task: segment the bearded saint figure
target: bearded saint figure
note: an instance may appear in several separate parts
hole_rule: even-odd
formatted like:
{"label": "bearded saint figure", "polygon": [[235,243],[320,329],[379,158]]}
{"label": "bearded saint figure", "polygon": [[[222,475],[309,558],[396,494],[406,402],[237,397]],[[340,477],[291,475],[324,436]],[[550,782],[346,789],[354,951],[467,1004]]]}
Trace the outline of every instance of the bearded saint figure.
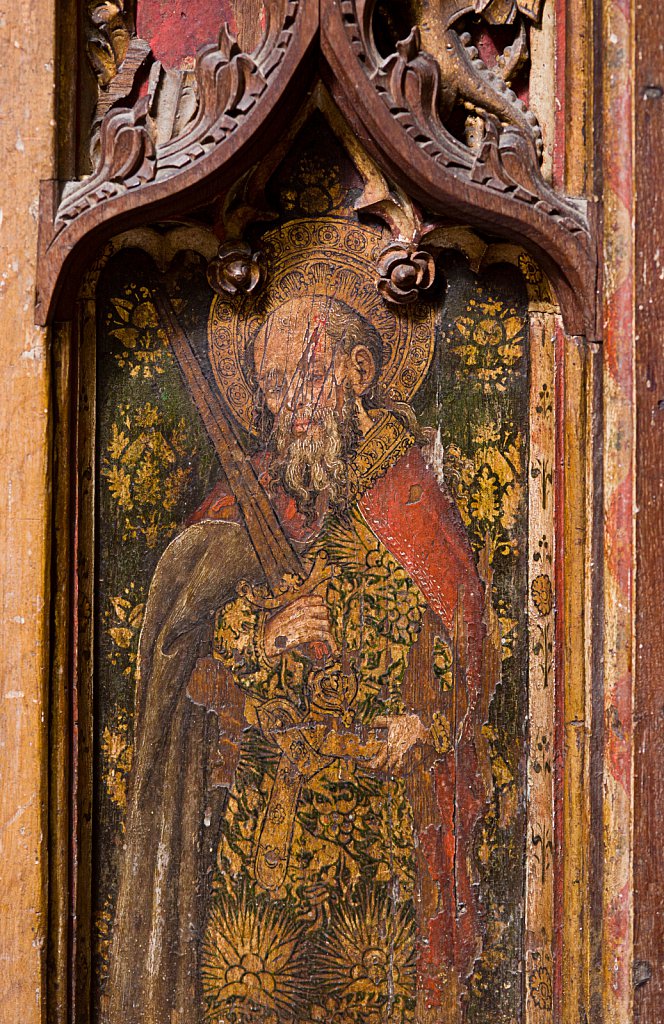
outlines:
{"label": "bearded saint figure", "polygon": [[481,916],[474,869],[473,832],[487,801],[487,776],[481,737],[486,635],[483,590],[455,502],[427,465],[413,415],[380,399],[381,338],[363,317],[339,299],[292,298],[270,313],[253,340],[251,353],[265,443],[253,457],[254,468],[294,549],[308,568],[325,567],[307,588],[286,579],[282,597],[270,596],[236,503],[226,485],[219,485],[163,554],[152,581],[140,642],[133,770],[104,1017],[111,1024],[250,1024],[431,1024],[462,1019],[464,984],[481,949]]}

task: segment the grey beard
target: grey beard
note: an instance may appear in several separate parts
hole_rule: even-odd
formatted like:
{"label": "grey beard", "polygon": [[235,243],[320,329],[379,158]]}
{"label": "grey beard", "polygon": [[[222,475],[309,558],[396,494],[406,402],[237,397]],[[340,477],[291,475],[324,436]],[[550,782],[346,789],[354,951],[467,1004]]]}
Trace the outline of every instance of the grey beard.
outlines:
{"label": "grey beard", "polygon": [[301,511],[313,512],[316,499],[321,492],[327,491],[331,505],[339,504],[344,494],[346,479],[344,459],[344,443],[338,417],[334,410],[326,409],[316,413],[306,435],[300,438],[292,438],[289,422],[289,414],[281,414],[275,425],[275,436],[277,463],[285,489],[294,497]]}

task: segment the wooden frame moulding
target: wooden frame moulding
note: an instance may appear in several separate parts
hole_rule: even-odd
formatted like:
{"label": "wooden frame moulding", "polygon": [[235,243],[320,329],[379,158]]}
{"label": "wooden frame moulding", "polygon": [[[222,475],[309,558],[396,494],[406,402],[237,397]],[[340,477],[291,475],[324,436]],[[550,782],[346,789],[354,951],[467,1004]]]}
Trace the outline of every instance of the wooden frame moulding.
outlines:
{"label": "wooden frame moulding", "polygon": [[[585,639],[584,666],[580,662],[581,651],[572,652],[565,636],[561,636],[569,681],[586,674],[585,702],[578,686],[570,697],[569,718],[565,720],[565,742],[560,754],[565,758],[568,775],[559,811],[572,826],[564,834],[565,868],[570,884],[564,885],[564,923],[560,943],[564,961],[577,961],[579,937],[583,939],[583,961],[563,991],[562,1020],[576,1022],[581,1016],[580,1007],[587,1004],[589,1021],[629,1020],[625,999],[614,1005],[602,973],[602,963],[612,962],[615,933],[606,927],[603,910],[604,892],[603,865],[611,847],[604,837],[605,750],[604,745],[604,603],[605,527],[603,510],[604,492],[604,360],[606,346],[571,337],[563,348],[567,443],[562,486],[566,516],[565,538],[579,571],[585,573],[585,595],[565,591],[562,597],[569,623],[579,623]],[[598,240],[603,231],[601,155],[605,145],[602,96],[603,52],[603,0],[555,0],[556,106],[553,164],[554,186],[572,195],[592,195]],[[579,860],[576,848],[580,831],[591,831],[585,864]],[[597,292],[601,294],[603,266],[600,259]],[[629,971],[629,963],[620,962],[619,972]],[[606,835],[622,824],[614,820]]]}
{"label": "wooden frame moulding", "polygon": [[640,465],[636,477],[636,581],[638,586],[635,609],[634,776],[633,888],[634,892],[634,1021],[643,1024],[662,1018],[664,1003],[664,919],[661,896],[664,879],[664,817],[662,813],[662,679],[664,623],[661,597],[663,534],[662,494],[664,475],[662,433],[664,362],[660,330],[664,313],[660,243],[664,216],[660,146],[663,126],[661,38],[664,31],[664,10],[660,5],[647,15],[639,5],[634,12],[638,56],[634,72],[635,136],[639,141],[635,170],[635,332],[639,342],[635,354],[636,425]]}

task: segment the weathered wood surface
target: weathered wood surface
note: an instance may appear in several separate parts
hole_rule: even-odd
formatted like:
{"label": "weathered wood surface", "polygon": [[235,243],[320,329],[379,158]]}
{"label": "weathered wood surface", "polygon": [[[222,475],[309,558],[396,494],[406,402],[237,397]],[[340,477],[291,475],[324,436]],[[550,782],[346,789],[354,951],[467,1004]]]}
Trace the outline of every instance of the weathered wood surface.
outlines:
{"label": "weathered wood surface", "polygon": [[52,176],[53,126],[53,64],[55,5],[49,0],[23,1],[4,8],[0,28],[0,61],[7,84],[1,102],[3,188],[0,203],[0,314],[2,322],[2,381],[0,388],[0,601],[1,614],[0,649],[0,1022],[38,1024],[44,1011],[44,950],[47,923],[44,904],[46,725],[44,698],[47,657],[47,599],[49,501],[48,486],[48,361],[45,330],[34,327],[34,289],[39,179]]}
{"label": "weathered wood surface", "polygon": [[594,609],[595,640],[603,646],[603,688],[602,857],[602,921],[596,968],[601,968],[601,990],[595,1010],[601,1021],[632,1020],[632,741],[632,698],[634,682],[633,618],[634,601],[633,546],[634,510],[634,466],[639,453],[634,444],[634,287],[632,197],[633,118],[632,109],[632,54],[631,7],[622,0],[602,0],[596,53],[600,108],[598,114],[600,130],[595,133],[598,182],[601,188],[603,213],[603,273],[602,296],[604,315],[603,358],[603,527],[604,614]]}
{"label": "weathered wood surface", "polygon": [[[0,730],[0,1021],[33,1023],[42,1020],[44,965],[45,724],[49,496],[48,491],[48,379],[44,332],[32,327],[38,179],[54,178],[52,93],[55,5],[48,0],[23,1],[6,12],[0,30],[0,63],[12,85],[2,100],[4,192],[0,238],[0,308],[3,314],[4,371],[0,409],[2,518],[0,524],[2,615]],[[600,133],[608,201],[606,224],[606,360],[606,521],[612,541],[605,549],[607,572],[606,696],[607,756],[604,779],[605,870],[604,943],[597,946],[604,973],[597,990],[607,1021],[631,1020],[630,772],[631,746],[631,565],[632,353],[630,113],[624,104],[631,91],[629,5],[619,0],[601,0],[606,47],[604,131]],[[663,877],[660,683],[663,629],[657,554],[664,530],[662,512],[661,373],[659,229],[662,203],[657,186],[663,96],[660,44],[664,13],[653,5],[635,10],[639,57],[636,70],[637,166],[636,384],[639,463],[637,467],[637,549],[634,886],[635,926],[634,1019],[649,1024],[664,1020],[664,933],[660,903]],[[582,152],[586,144],[582,123],[565,114],[576,141],[566,147],[567,190],[581,190],[586,179]],[[590,95],[572,52],[561,77],[580,100]],[[563,5],[572,11],[571,24],[578,24],[579,11],[590,19],[589,5],[581,1]]]}
{"label": "weathered wood surface", "polygon": [[664,197],[661,166],[661,141],[664,130],[664,58],[662,51],[664,8],[636,4],[636,59],[634,89],[636,154],[634,178],[636,213],[635,297],[636,309],[636,420],[638,459],[636,481],[636,678],[634,698],[634,740],[635,762],[634,795],[634,892],[635,910],[634,1019],[641,1024],[656,1024],[664,1020],[664,912],[661,894],[664,888],[664,781],[661,768],[664,751],[662,669],[664,665],[664,605],[661,592],[664,539],[664,443],[664,353],[662,343],[664,305],[662,232],[664,228]]}
{"label": "weathered wood surface", "polygon": [[[561,503],[567,564],[564,585],[559,594],[559,642],[565,706],[560,728],[560,756],[564,765],[564,780],[556,810],[564,822],[558,838],[563,854],[557,889],[562,925],[558,940],[558,981],[561,991],[554,1018],[571,1024],[583,1019],[593,995],[600,987],[592,961],[592,939],[598,932],[601,873],[597,870],[594,837],[601,837],[601,736],[602,710],[593,689],[598,677],[595,652],[601,647],[601,634],[595,628],[595,609],[602,605],[601,572],[591,566],[601,564],[601,506],[601,421],[595,414],[595,405],[601,402],[601,346],[590,346],[584,338],[560,337],[558,357],[564,407],[564,437],[559,438]],[[555,92],[556,127],[553,160],[554,185],[571,195],[591,195],[593,91],[589,87],[594,71],[592,48],[594,27],[591,0],[558,0],[555,12],[556,87]],[[593,758],[599,758],[600,775],[593,775]],[[592,836],[589,846],[584,845],[583,837]]]}

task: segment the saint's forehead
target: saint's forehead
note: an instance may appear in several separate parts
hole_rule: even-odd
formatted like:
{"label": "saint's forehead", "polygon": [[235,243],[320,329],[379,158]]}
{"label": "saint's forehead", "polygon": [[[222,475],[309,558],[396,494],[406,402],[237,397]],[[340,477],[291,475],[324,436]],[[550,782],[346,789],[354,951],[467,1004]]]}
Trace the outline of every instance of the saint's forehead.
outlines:
{"label": "saint's forehead", "polygon": [[326,317],[330,307],[330,302],[319,298],[302,297],[289,300],[277,308],[266,318],[265,329],[261,331],[255,349],[255,358],[259,368],[263,370],[277,368],[292,369],[301,359],[306,347],[310,346],[308,362],[328,358],[331,353],[331,343],[325,328]]}
{"label": "saint's forehead", "polygon": [[274,310],[268,317],[269,322],[284,328],[295,327],[304,327],[326,320],[333,306],[333,300],[320,296],[296,296],[284,302]]}

